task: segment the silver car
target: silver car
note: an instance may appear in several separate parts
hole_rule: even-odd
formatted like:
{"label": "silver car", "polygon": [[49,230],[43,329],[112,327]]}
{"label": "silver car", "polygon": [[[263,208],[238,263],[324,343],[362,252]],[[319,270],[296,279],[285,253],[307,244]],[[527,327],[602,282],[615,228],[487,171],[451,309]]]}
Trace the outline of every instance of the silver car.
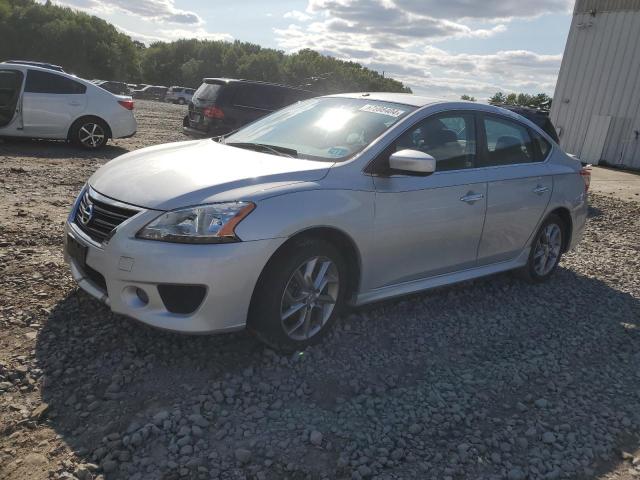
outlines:
{"label": "silver car", "polygon": [[587,214],[588,172],[533,123],[504,109],[471,103],[436,101],[414,95],[365,93],[322,97],[300,102],[261,119],[218,141],[210,139],[161,145],[122,155],[96,171],[80,194],[66,223],[66,258],[80,287],[119,313],[160,328],[195,333],[231,331],[248,327],[267,343],[279,349],[299,349],[317,341],[332,326],[344,304],[360,305],[516,268],[535,283],[553,275],[563,253],[575,246],[581,238]]}

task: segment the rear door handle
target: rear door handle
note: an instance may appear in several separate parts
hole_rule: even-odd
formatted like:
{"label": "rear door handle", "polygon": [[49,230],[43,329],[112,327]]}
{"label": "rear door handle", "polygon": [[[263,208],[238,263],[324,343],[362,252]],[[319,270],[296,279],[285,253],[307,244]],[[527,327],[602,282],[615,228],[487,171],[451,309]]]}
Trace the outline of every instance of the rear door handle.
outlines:
{"label": "rear door handle", "polygon": [[549,187],[538,185],[537,187],[533,189],[533,193],[540,195],[549,191]]}
{"label": "rear door handle", "polygon": [[484,194],[480,193],[476,193],[470,192],[468,194],[460,198],[460,201],[462,201],[469,204],[472,204],[480,200],[484,199]]}
{"label": "rear door handle", "polygon": [[72,101],[68,103],[70,104],[68,105],[73,106],[81,106],[81,103],[76,101]]}

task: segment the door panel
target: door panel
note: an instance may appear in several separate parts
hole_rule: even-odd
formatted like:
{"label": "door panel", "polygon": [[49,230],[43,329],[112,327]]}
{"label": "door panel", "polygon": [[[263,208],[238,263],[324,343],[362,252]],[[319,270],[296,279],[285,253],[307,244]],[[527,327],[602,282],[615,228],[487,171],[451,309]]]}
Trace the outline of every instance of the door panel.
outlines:
{"label": "door panel", "polygon": [[86,108],[86,86],[68,77],[51,72],[28,70],[23,97],[22,109],[23,117],[24,135],[49,138],[65,138],[72,121],[80,115]]}
{"label": "door panel", "polygon": [[550,144],[534,131],[514,120],[492,115],[485,114],[481,116],[480,129],[482,160],[480,164],[485,166],[488,184],[488,197],[486,218],[478,254],[478,265],[484,265],[513,259],[520,254],[537,227],[548,205],[553,189],[553,180],[547,165],[544,160],[551,150]]}
{"label": "door panel", "polygon": [[[374,177],[376,192],[376,213],[374,225],[375,264],[371,289],[464,269],[475,266],[478,244],[480,240],[486,207],[486,185],[481,178],[482,172],[476,170],[468,172],[444,172],[427,177]],[[478,200],[461,200],[471,195],[477,195]]]}
{"label": "door panel", "polygon": [[488,168],[488,196],[486,220],[478,254],[478,261],[480,265],[513,259],[522,251],[541,219],[548,205],[553,188],[553,181],[545,164],[530,164],[505,167]]}
{"label": "door panel", "polygon": [[69,95],[34,93],[25,92],[23,96],[23,105],[24,133],[35,136],[49,136],[58,138],[65,137],[73,119],[77,117],[84,109],[86,102],[86,95]]}

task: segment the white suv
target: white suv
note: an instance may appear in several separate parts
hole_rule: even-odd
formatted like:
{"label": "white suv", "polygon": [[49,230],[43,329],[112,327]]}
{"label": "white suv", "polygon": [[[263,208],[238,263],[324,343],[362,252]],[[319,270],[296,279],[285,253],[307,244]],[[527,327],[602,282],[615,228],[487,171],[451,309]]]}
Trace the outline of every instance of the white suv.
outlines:
{"label": "white suv", "polygon": [[134,105],[131,97],[113,94],[87,81],[65,73],[28,65],[0,63],[0,137],[20,137],[69,140],[85,148],[96,149],[104,146],[109,138],[124,138],[133,136],[138,128],[133,112]]}
{"label": "white suv", "polygon": [[166,102],[175,103],[182,105],[189,103],[191,100],[195,91],[194,89],[187,88],[181,87],[173,86],[169,88],[166,94],[165,99]]}

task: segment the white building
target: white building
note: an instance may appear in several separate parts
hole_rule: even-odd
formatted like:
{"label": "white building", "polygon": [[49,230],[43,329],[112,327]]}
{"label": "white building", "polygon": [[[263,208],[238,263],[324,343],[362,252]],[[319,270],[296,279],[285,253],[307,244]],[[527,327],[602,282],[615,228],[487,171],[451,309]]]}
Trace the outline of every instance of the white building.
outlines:
{"label": "white building", "polygon": [[578,155],[583,161],[595,164],[606,161],[608,164],[640,169],[640,0],[576,0],[572,23],[555,92],[550,117],[560,134],[561,145],[566,151]]}

